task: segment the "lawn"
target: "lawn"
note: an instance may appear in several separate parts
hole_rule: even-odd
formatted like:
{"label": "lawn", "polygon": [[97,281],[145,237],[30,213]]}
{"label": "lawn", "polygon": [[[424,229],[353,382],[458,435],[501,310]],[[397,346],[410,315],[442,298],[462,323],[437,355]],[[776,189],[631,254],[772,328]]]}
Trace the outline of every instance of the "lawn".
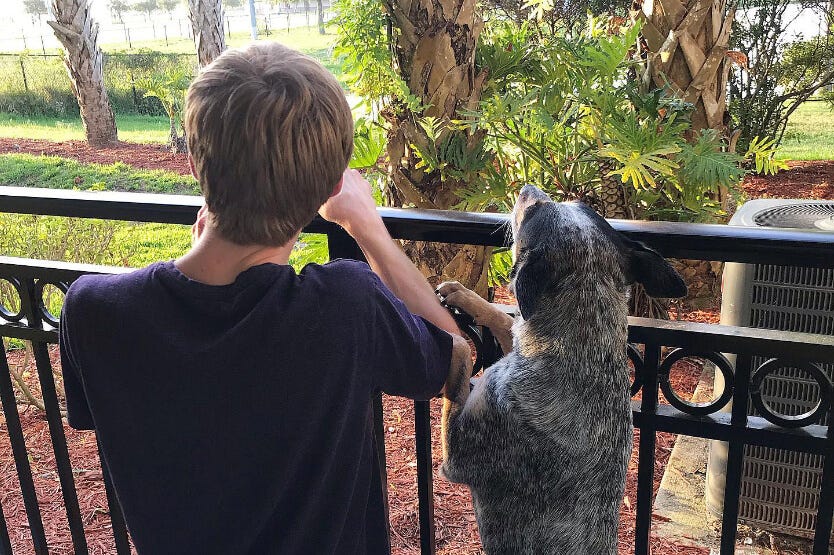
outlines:
{"label": "lawn", "polygon": [[[156,261],[177,258],[186,252],[191,243],[190,227],[176,224],[143,223],[22,215],[0,213],[0,250],[4,255],[75,262],[142,267]],[[166,171],[137,169],[119,161],[113,164],[86,164],[60,157],[23,154],[1,154],[0,159],[0,185],[100,191],[130,191],[159,193],[200,194],[194,178]],[[298,246],[291,254],[290,263],[299,269],[309,262],[325,262],[328,257],[327,241],[324,235],[302,234]]]}
{"label": "lawn", "polygon": [[[13,114],[0,113],[0,138],[16,138],[37,139],[55,141],[84,140],[85,136],[80,118],[72,118],[30,117]],[[169,122],[167,117],[129,114],[123,115],[116,114],[116,121],[120,140],[128,142],[141,143],[166,143],[169,135]]]}
{"label": "lawn", "polygon": [[805,102],[791,116],[779,151],[780,157],[790,160],[834,160],[834,111],[827,102]]}
{"label": "lawn", "polygon": [[0,184],[24,187],[41,187],[59,189],[101,190],[161,193],[198,194],[199,190],[193,178],[159,170],[135,169],[125,163],[119,162],[107,165],[99,164],[83,164],[73,160],[52,156],[36,156],[28,154],[2,154],[0,158]]}

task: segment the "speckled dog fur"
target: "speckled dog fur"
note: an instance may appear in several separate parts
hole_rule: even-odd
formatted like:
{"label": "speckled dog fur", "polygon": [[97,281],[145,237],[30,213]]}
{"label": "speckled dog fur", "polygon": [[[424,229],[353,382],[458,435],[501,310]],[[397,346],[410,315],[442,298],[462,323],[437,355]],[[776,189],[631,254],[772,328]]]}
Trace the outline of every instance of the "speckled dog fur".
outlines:
{"label": "speckled dog fur", "polygon": [[[616,553],[618,517],[632,441],[632,428],[626,348],[628,287],[639,281],[652,296],[677,297],[686,294],[683,281],[659,254],[621,235],[586,206],[574,203],[556,203],[535,187],[524,187],[512,215],[514,265],[512,286],[521,310],[512,327],[512,350],[479,378],[471,392],[465,380],[453,391],[447,391],[443,414],[444,462],[441,470],[447,479],[470,486],[483,547],[488,554],[608,555]],[[511,320],[459,284],[447,281],[437,289],[444,301],[474,315],[476,322],[491,327],[500,340]]]}

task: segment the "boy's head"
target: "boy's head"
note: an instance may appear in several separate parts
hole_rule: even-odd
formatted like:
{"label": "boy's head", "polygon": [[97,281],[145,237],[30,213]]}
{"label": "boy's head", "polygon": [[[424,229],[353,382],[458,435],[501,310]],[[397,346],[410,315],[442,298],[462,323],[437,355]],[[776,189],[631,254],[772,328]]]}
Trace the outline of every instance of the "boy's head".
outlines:
{"label": "boy's head", "polygon": [[214,225],[224,238],[238,244],[284,245],[314,217],[315,213],[334,191],[351,156],[353,143],[353,120],[344,93],[335,78],[314,59],[279,44],[262,42],[241,49],[226,51],[200,73],[189,88],[185,105],[185,127],[190,155]]}

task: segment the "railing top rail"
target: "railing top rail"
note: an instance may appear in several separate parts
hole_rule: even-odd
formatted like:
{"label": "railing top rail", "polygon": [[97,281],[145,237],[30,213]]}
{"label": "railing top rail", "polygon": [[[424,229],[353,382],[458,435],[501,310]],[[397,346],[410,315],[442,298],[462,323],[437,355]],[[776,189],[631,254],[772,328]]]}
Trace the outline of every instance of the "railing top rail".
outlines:
{"label": "railing top rail", "polygon": [[[633,317],[629,317],[629,341],[640,343],[653,343],[673,347],[684,347],[691,352],[706,351],[715,351],[817,361],[834,361],[834,336],[699,323],[683,321],[672,321]],[[128,272],[131,268],[59,262],[0,256],[0,279],[11,278],[41,280],[48,282],[71,282],[81,275],[89,273],[114,274]],[[0,315],[0,328],[5,323]]]}
{"label": "railing top rail", "polygon": [[[834,233],[767,228],[752,228],[720,225],[610,220],[612,226],[633,239],[643,241],[668,257],[815,267],[834,268]],[[98,218],[103,219],[171,223],[191,225],[203,199],[197,196],[110,192],[88,192],[32,188],[0,187],[0,212]],[[508,214],[480,214],[450,211],[380,208],[380,212],[393,236],[402,239],[496,246],[506,245]],[[317,217],[304,231],[313,233],[341,233],[338,227]]]}

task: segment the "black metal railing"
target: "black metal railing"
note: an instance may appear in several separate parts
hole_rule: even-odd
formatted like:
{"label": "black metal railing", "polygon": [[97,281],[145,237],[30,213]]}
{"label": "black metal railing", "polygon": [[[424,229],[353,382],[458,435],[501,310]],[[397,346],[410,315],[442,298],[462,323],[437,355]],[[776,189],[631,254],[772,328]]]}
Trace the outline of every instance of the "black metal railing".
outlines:
{"label": "black metal railing", "polygon": [[[725,441],[729,444],[721,541],[722,555],[734,553],[744,446],[759,445],[824,456],[813,554],[828,554],[834,510],[834,433],[824,422],[834,390],[830,379],[819,367],[834,361],[834,337],[748,328],[630,318],[630,356],[635,368],[634,392],[642,391],[642,399],[633,403],[634,422],[640,433],[635,539],[635,554],[646,555],[649,551],[657,432],[665,432]],[[81,274],[122,272],[126,269],[0,257],[0,277],[13,285],[20,297],[20,311],[0,311],[0,336],[32,341],[72,541],[77,554],[87,550],[47,346],[57,342],[57,320],[43,303],[43,289],[50,284],[63,291]],[[667,257],[827,268],[834,268],[834,234],[693,224],[614,221],[612,225],[633,239],[644,241]],[[197,197],[120,193],[93,193],[0,187],[0,212],[191,224],[202,201]],[[394,238],[498,246],[504,245],[506,215],[432,211],[380,209]],[[5,353],[0,358],[0,394],[35,551],[42,554],[48,551]],[[774,413],[758,393],[765,376],[785,365],[800,369],[817,382],[820,398],[816,409],[798,419]],[[430,554],[435,552],[429,403],[415,402],[415,425],[421,553]],[[675,394],[668,375],[674,362],[690,356],[711,360],[724,378],[725,388],[712,403],[694,403]],[[340,227],[317,219],[305,231],[327,234],[331,258],[362,258],[361,250]],[[105,481],[117,553],[129,553],[126,529],[105,473]],[[498,349],[487,332],[470,326],[482,363],[487,365],[497,357]],[[381,472],[386,472],[381,397],[374,399],[375,430]],[[0,510],[0,553],[12,553],[5,519]],[[748,401],[752,401],[762,416],[747,416]],[[754,368],[753,355],[771,360]],[[731,399],[733,412],[720,412]],[[730,364],[724,354],[735,354],[735,364]],[[659,391],[671,404],[659,404]]]}

